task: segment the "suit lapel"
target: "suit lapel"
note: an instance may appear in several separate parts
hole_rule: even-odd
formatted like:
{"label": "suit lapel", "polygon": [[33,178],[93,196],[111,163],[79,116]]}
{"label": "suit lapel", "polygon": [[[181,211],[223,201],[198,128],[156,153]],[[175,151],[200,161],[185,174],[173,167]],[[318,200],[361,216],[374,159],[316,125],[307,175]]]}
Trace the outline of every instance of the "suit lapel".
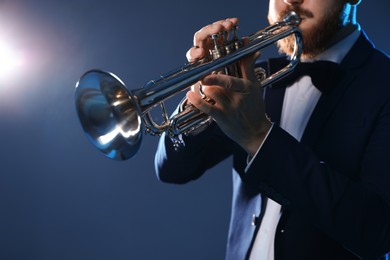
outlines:
{"label": "suit lapel", "polygon": [[344,73],[349,76],[344,76],[341,80],[339,79],[338,83],[330,94],[321,96],[314,110],[304,131],[303,135],[300,142],[306,144],[311,147],[315,144],[319,137],[324,126],[328,121],[337,105],[355,77],[356,76],[349,73]]}
{"label": "suit lapel", "polygon": [[[304,131],[301,142],[313,146],[317,141],[323,128],[324,124],[326,124],[345,93],[359,73],[359,69],[364,65],[374,49],[372,44],[368,39],[363,30],[357,41],[341,63],[341,67],[343,72],[338,79],[338,84],[334,87],[332,92],[326,95],[322,95],[315,108]],[[273,122],[279,125],[281,117],[281,113],[283,105],[285,90],[287,88],[276,88],[268,87],[265,91],[265,96],[266,112]],[[283,59],[277,58],[279,59],[270,59],[268,71],[271,74],[278,70],[281,66]]]}
{"label": "suit lapel", "polygon": [[280,123],[282,109],[284,97],[285,92],[286,88],[267,88],[265,91],[265,105],[267,116],[272,120],[270,121],[274,122],[279,125]]}
{"label": "suit lapel", "polygon": [[[280,121],[284,98],[286,88],[282,87],[276,88],[270,86],[265,89],[264,95],[265,103],[265,107],[267,115],[271,120],[273,122],[279,125]],[[268,76],[278,71],[289,63],[285,56],[280,58],[273,58],[269,59],[267,73],[268,71]]]}
{"label": "suit lapel", "polygon": [[367,38],[363,31],[361,35],[341,64],[342,72],[339,76],[337,85],[334,87],[332,92],[326,95],[322,95],[315,108],[304,131],[301,141],[311,147],[316,143],[320,135],[324,125],[326,124],[335,110],[337,105],[342,99],[343,95],[346,93],[347,89],[351,87],[351,84],[358,75],[359,69],[367,61],[373,50],[373,46]]}

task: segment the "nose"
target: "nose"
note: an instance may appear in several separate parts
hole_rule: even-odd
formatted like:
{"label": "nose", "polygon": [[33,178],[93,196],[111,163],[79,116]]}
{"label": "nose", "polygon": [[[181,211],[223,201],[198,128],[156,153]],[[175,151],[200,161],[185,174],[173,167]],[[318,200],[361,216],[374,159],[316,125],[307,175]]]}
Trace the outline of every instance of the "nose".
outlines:
{"label": "nose", "polygon": [[304,0],[282,0],[288,5],[293,5],[302,4]]}

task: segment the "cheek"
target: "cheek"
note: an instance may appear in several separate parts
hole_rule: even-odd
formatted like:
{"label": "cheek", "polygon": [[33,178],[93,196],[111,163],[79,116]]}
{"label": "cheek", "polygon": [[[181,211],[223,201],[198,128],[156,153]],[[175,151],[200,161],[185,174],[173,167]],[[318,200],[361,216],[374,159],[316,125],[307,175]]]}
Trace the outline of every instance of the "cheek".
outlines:
{"label": "cheek", "polygon": [[269,2],[268,19],[270,24],[272,24],[280,20],[280,13],[286,8],[285,5],[282,0],[270,0]]}

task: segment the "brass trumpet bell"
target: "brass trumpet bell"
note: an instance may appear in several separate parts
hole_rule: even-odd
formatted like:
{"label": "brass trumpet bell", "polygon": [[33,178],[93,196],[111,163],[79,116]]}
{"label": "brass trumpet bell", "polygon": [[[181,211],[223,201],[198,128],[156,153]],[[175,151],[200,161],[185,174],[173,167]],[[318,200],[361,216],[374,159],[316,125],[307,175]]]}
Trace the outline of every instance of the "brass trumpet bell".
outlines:
{"label": "brass trumpet bell", "polygon": [[121,80],[114,75],[110,73],[98,70],[92,70],[85,73],[77,83],[75,95],[76,101],[76,106],[81,124],[90,142],[108,157],[118,160],[125,160],[131,158],[138,150],[141,144],[142,138],[143,127],[139,113],[134,105],[135,104],[131,95]]}

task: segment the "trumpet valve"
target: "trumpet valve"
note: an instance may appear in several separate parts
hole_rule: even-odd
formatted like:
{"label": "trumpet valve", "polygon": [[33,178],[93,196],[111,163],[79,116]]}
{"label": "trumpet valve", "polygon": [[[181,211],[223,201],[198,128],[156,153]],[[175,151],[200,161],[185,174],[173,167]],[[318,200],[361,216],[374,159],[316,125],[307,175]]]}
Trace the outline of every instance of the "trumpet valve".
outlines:
{"label": "trumpet valve", "polygon": [[219,43],[221,38],[222,33],[218,33],[210,35],[210,39],[212,40],[214,44],[214,48],[210,50],[210,53],[212,60],[215,60],[220,58],[226,55],[225,47],[223,46]]}

